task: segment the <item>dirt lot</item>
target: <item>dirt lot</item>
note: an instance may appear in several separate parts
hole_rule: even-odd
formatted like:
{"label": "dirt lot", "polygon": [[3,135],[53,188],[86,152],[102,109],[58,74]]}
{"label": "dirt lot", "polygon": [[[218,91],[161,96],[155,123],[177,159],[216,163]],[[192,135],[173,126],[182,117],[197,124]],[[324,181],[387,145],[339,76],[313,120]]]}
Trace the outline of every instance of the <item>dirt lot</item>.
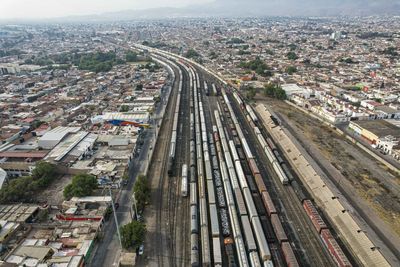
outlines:
{"label": "dirt lot", "polygon": [[64,175],[58,179],[51,184],[50,187],[45,190],[38,195],[36,200],[40,203],[47,203],[51,205],[57,205],[61,204],[64,199],[63,196],[63,190],[65,186],[71,182],[72,177],[69,175]]}
{"label": "dirt lot", "polygon": [[358,194],[367,201],[376,211],[384,221],[391,225],[394,231],[400,236],[400,176],[390,171],[383,165],[346,139],[335,132],[327,126],[323,125],[317,120],[281,101],[261,98],[267,104],[273,106],[273,110],[282,116],[285,120],[290,122],[291,126],[296,130],[303,134],[308,140],[316,145],[321,152],[348,180],[356,189]]}

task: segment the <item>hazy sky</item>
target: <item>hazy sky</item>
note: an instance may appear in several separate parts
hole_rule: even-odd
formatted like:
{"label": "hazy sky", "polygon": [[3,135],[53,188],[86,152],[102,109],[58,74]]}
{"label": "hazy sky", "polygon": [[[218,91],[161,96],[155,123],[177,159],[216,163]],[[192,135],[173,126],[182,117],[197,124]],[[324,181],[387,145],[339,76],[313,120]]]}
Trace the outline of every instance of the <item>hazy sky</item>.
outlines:
{"label": "hazy sky", "polygon": [[158,7],[179,7],[196,4],[211,2],[213,0],[129,0],[0,0],[0,19],[21,18],[48,18],[65,16],[76,15],[96,14],[101,13],[131,9],[138,9]]}

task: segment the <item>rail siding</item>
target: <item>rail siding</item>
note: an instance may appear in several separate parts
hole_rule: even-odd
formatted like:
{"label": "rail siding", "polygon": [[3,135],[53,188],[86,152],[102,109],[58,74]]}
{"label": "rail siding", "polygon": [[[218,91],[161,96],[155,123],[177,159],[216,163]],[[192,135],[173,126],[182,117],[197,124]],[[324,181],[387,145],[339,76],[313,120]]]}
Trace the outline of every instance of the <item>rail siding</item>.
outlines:
{"label": "rail siding", "polygon": [[263,123],[273,138],[281,147],[287,158],[295,169],[303,183],[309,188],[309,190],[316,202],[324,211],[329,218],[334,224],[336,229],[341,235],[352,251],[355,257],[365,266],[383,267],[386,266],[391,266],[378,249],[372,250],[375,246],[363,231],[359,231],[361,228],[344,208],[337,198],[331,199],[334,195],[322,179],[304,157],[299,150],[288,137],[280,126],[275,125],[271,118],[271,114],[263,104],[258,104],[256,110],[261,118]]}

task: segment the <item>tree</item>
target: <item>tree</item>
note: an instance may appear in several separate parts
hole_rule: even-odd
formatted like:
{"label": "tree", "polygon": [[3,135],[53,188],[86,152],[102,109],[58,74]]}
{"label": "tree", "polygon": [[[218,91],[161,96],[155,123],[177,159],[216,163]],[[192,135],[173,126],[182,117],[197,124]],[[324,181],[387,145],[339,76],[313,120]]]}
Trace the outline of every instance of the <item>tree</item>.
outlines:
{"label": "tree", "polygon": [[291,75],[296,72],[297,72],[297,68],[294,66],[289,66],[286,68],[286,72],[290,75]]}
{"label": "tree", "polygon": [[257,74],[265,77],[272,76],[272,72],[270,70],[269,66],[263,61],[258,57],[257,58],[251,61],[247,62],[241,62],[238,66],[245,69],[249,69],[255,71]]}
{"label": "tree", "polygon": [[298,57],[295,52],[291,51],[287,53],[287,58],[290,60],[297,60],[298,58]]}
{"label": "tree", "polygon": [[3,186],[0,190],[0,203],[25,202],[32,202],[35,196],[42,190],[48,187],[55,179],[58,175],[56,168],[50,163],[41,161],[36,164],[35,168],[32,172],[32,176],[28,176],[16,178],[11,180],[3,185]]}
{"label": "tree", "polygon": [[200,54],[196,51],[194,49],[190,49],[185,53],[185,57],[190,58],[200,58]]}
{"label": "tree", "polygon": [[149,201],[150,197],[150,188],[147,177],[143,175],[139,175],[136,180],[133,188],[133,192],[135,196],[136,204],[138,210],[143,210],[147,202]]}
{"label": "tree", "polygon": [[122,245],[125,249],[132,249],[136,250],[144,241],[145,235],[147,230],[145,224],[137,221],[133,221],[123,226],[120,229]]}
{"label": "tree", "polygon": [[275,98],[282,100],[284,100],[287,98],[286,93],[279,85],[271,83],[267,84],[266,84],[264,88],[264,93],[265,95],[270,97]]}
{"label": "tree", "polygon": [[129,111],[129,107],[125,105],[122,105],[120,109],[121,112],[128,112]]}
{"label": "tree", "polygon": [[136,91],[140,91],[143,90],[143,85],[141,84],[137,84],[135,89]]}
{"label": "tree", "polygon": [[247,90],[246,94],[246,98],[251,100],[252,99],[255,97],[256,93],[256,89],[253,87],[249,87]]}
{"label": "tree", "polygon": [[75,175],[72,179],[72,182],[65,187],[63,192],[64,196],[66,199],[70,199],[72,197],[79,197],[90,196],[97,187],[98,183],[96,177],[86,174],[77,174],[79,175]]}
{"label": "tree", "polygon": [[32,179],[37,182],[39,188],[44,188],[48,186],[54,179],[57,174],[57,173],[56,169],[54,165],[48,162],[42,161],[41,161],[36,164],[35,168],[32,172]]}
{"label": "tree", "polygon": [[137,55],[138,54],[132,51],[128,51],[126,54],[125,58],[127,62],[137,62],[138,58]]}

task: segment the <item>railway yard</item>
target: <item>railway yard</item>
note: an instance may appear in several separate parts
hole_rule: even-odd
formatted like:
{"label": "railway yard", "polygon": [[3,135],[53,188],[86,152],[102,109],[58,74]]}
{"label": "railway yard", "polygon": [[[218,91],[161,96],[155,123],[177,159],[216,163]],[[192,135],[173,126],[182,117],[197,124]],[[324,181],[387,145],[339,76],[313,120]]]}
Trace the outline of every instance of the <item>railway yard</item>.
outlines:
{"label": "railway yard", "polygon": [[151,202],[144,215],[149,232],[145,244],[146,251],[139,261],[139,266],[357,266],[390,266],[390,264],[349,215],[311,167],[301,156],[297,149],[280,130],[279,121],[262,106],[253,107],[244,102],[240,95],[215,75],[196,63],[170,53],[138,45],[136,49],[149,51],[152,56],[170,66],[175,78],[174,87],[169,100],[164,120],[159,130],[162,134],[156,144],[148,176],[151,182],[152,191]]}

